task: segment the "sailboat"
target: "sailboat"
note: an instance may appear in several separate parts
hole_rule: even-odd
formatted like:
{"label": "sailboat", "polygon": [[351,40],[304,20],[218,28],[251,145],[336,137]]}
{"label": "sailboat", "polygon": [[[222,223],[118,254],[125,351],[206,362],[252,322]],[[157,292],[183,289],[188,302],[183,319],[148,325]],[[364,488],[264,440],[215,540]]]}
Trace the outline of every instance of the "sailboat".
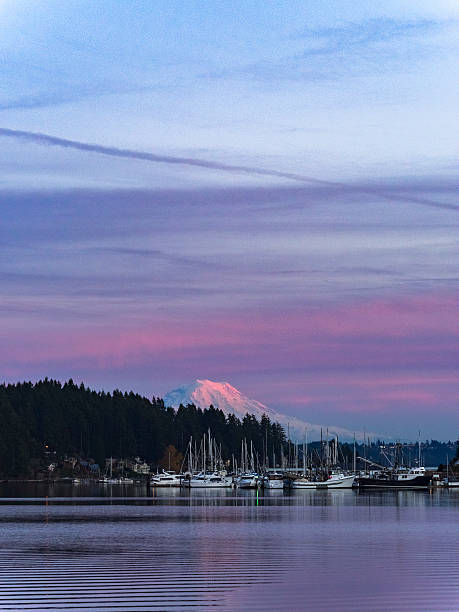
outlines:
{"label": "sailboat", "polygon": [[250,445],[250,454],[248,453],[247,442],[244,438],[241,445],[241,472],[235,481],[236,486],[242,489],[255,489],[263,484],[263,480],[255,470],[255,461],[254,459],[253,444],[251,440]]}
{"label": "sailboat", "polygon": [[103,484],[133,484],[133,479],[126,477],[122,476],[118,478],[113,477],[113,459],[111,456],[110,461],[110,467],[109,476],[106,475],[98,481]]}
{"label": "sailboat", "polygon": [[185,473],[181,482],[181,486],[191,488],[228,488],[232,486],[232,478],[228,476],[224,468],[220,450],[209,429],[207,436],[205,434],[201,441],[199,452],[193,451],[193,441],[191,437],[185,458],[184,463],[188,460],[188,471]]}
{"label": "sailboat", "polygon": [[[329,441],[328,436],[328,428],[327,431],[327,439],[324,447],[322,447],[325,452],[325,458],[322,453],[321,463],[325,463],[325,475],[322,475],[322,479],[316,479],[312,480],[307,477],[306,462],[307,462],[306,437],[303,447],[303,476],[295,479],[291,482],[291,488],[296,489],[346,489],[354,487],[355,475],[344,474],[338,467],[338,437],[336,436]],[[334,465],[335,469],[331,469]]]}

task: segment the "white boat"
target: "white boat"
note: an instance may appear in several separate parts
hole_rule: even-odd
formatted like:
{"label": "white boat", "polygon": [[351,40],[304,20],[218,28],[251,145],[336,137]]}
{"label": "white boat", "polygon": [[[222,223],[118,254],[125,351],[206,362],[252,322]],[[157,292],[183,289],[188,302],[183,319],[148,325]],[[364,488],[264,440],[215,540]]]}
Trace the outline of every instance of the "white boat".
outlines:
{"label": "white boat", "polygon": [[215,439],[212,438],[210,428],[208,434],[203,436],[198,450],[195,442],[193,450],[193,440],[191,437],[189,442],[183,465],[188,464],[188,470],[181,480],[181,486],[192,488],[227,488],[233,486],[232,477],[228,476],[221,455],[221,450]]}
{"label": "white boat", "polygon": [[125,477],[121,477],[118,479],[118,483],[121,484],[133,484],[134,482],[132,478]]}
{"label": "white boat", "polygon": [[282,473],[276,472],[271,472],[264,477],[263,482],[263,486],[268,489],[283,489],[284,485],[284,477]]}
{"label": "white boat", "polygon": [[355,475],[345,475],[341,473],[332,473],[328,479],[324,481],[316,481],[303,477],[298,478],[292,481],[291,486],[292,489],[319,489],[352,488],[355,479]]}
{"label": "white boat", "polygon": [[98,482],[102,484],[133,484],[133,479],[124,476],[118,477],[113,477],[113,458],[110,458],[110,467],[109,472],[107,469],[105,476],[99,479]]}
{"label": "white boat", "polygon": [[257,489],[261,480],[258,474],[253,472],[254,473],[244,473],[239,476],[236,480],[236,484],[238,488],[245,489]]}
{"label": "white boat", "polygon": [[316,483],[316,488],[320,489],[327,488],[325,489],[336,488],[352,488],[355,479],[355,475],[345,475],[342,473],[336,473],[331,475],[326,481]]}
{"label": "white boat", "polygon": [[319,484],[315,481],[312,481],[305,477],[299,477],[301,478],[297,478],[291,482],[290,487],[294,489],[316,489],[316,485]]}
{"label": "white boat", "polygon": [[232,486],[232,478],[218,472],[210,473],[199,472],[199,474],[186,478],[182,479],[182,486],[193,488],[228,488]]}
{"label": "white boat", "polygon": [[172,471],[162,471],[164,472],[155,475],[151,478],[150,483],[152,486],[159,487],[180,487],[183,476],[179,475]]}

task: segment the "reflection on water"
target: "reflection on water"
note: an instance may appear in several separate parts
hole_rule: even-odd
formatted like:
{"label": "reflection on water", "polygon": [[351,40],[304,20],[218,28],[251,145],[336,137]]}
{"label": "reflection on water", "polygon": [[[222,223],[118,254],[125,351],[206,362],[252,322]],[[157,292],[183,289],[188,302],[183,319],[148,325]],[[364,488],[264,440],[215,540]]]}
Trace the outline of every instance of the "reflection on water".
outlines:
{"label": "reflection on water", "polygon": [[458,531],[459,491],[383,491],[359,493],[351,490],[271,492],[262,495],[252,491],[217,490],[213,491],[154,490],[133,486],[87,486],[28,484],[0,484],[0,610],[175,610],[215,608],[223,610],[311,610],[378,611],[382,610],[459,611],[459,588]]}

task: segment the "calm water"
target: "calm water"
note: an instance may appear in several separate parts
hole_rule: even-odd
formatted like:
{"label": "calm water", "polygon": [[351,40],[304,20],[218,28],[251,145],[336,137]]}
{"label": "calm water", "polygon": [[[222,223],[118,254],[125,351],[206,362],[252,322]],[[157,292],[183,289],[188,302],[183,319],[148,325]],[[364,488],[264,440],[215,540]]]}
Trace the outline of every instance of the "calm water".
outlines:
{"label": "calm water", "polygon": [[296,491],[289,494],[276,491],[257,497],[256,492],[214,491],[148,491],[139,487],[54,485],[4,485],[0,486],[0,610],[109,610],[126,611],[208,609],[226,610],[397,611],[406,610],[435,612],[459,610],[459,491],[358,493],[354,491]]}

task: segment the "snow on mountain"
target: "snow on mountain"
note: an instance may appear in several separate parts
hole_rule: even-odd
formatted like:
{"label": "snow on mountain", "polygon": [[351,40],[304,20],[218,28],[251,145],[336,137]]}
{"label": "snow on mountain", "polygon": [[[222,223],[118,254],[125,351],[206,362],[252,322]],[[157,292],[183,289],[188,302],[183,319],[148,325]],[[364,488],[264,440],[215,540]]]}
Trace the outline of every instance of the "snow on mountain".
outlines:
{"label": "snow on mountain", "polygon": [[354,433],[344,428],[329,425],[325,426],[309,423],[295,417],[282,414],[255,400],[249,398],[227,382],[217,382],[204,379],[198,379],[191,384],[182,386],[167,393],[164,398],[165,405],[178,408],[180,404],[185,405],[191,403],[203,409],[207,408],[211,405],[221,410],[226,414],[233,414],[241,419],[248,413],[260,420],[263,414],[267,415],[271,421],[279,422],[284,428],[286,433],[289,428],[291,439],[300,441],[304,439],[306,429],[309,440],[320,438],[320,431],[323,427],[324,435],[327,426],[330,435],[337,435],[342,439],[352,439]]}

